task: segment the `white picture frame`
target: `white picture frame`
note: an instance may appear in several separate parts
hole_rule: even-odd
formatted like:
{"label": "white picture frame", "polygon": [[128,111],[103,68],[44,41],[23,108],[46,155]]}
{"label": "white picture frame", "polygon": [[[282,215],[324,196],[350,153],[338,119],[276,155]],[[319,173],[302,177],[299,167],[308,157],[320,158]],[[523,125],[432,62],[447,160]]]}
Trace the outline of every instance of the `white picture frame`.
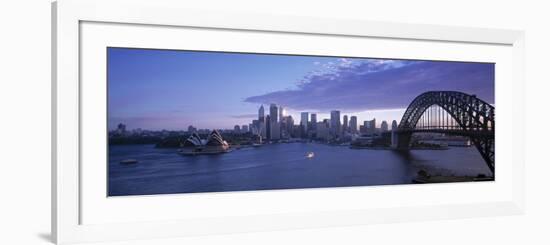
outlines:
{"label": "white picture frame", "polygon": [[[250,13],[201,11],[186,9],[185,2],[138,0],[131,1],[83,0],[60,0],[52,4],[52,114],[52,238],[58,244],[84,242],[161,238],[194,235],[318,227],[474,217],[521,214],[524,209],[524,116],[524,80],[524,35],[522,31],[412,24],[286,16],[259,15]],[[498,188],[491,185],[475,186],[455,186],[449,183],[442,187],[423,188],[417,192],[424,195],[441,192],[457,187],[465,191],[479,192],[495,190],[499,195],[479,201],[471,200],[442,202],[401,204],[381,203],[377,206],[355,206],[333,203],[330,209],[314,209],[307,211],[277,210],[275,204],[261,212],[237,215],[229,213],[207,216],[167,218],[135,220],[127,219],[96,221],[89,224],[82,222],[84,197],[82,176],[87,174],[81,164],[82,141],[81,136],[82,111],[81,96],[84,92],[80,83],[82,79],[82,23],[111,23],[138,26],[151,26],[250,32],[279,33],[349,38],[374,38],[378,39],[422,41],[455,44],[469,44],[506,47],[510,54],[506,82],[496,81],[506,86],[497,93],[497,104],[514,95],[514,103],[501,103],[507,107],[501,110],[512,116],[500,118],[510,119],[498,126],[507,132],[506,139],[513,149],[504,156],[510,163],[503,178],[496,177]],[[351,198],[340,193],[352,195],[358,194],[354,188],[294,191],[261,192],[248,195],[239,194],[238,198],[275,198],[282,201],[303,195],[322,195],[337,198]],[[177,197],[135,197],[136,202],[147,201],[156,205],[174,206]],[[404,187],[371,189],[364,194],[382,198],[389,193],[399,193],[410,190]],[[216,196],[212,198],[231,198],[233,194]],[[203,194],[204,199],[209,199],[211,194]],[[150,216],[159,215],[151,211]]]}

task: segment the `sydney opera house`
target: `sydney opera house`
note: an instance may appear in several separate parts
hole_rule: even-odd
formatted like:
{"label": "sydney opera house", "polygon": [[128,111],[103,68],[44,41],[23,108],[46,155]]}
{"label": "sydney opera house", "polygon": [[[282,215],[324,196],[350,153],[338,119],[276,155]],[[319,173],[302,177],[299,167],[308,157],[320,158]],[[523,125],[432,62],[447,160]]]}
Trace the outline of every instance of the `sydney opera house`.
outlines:
{"label": "sydney opera house", "polygon": [[194,133],[183,143],[179,153],[185,155],[213,154],[217,154],[229,152],[230,148],[229,144],[224,140],[221,135],[217,130],[213,130],[209,135],[206,140],[202,140],[198,134]]}

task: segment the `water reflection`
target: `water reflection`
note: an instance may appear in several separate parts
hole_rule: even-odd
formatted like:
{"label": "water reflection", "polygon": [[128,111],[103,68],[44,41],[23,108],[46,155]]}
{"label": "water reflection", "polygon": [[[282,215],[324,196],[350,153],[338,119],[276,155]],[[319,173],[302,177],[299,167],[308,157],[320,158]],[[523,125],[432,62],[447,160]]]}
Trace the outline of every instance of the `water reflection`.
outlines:
{"label": "water reflection", "polygon": [[[158,149],[151,145],[110,146],[109,151],[109,195],[130,195],[232,191],[353,186],[400,184],[410,184],[418,171],[424,169],[435,173],[465,175],[490,174],[490,171],[475,148],[451,148],[447,150],[430,150],[404,151],[353,149],[346,147],[309,143],[293,143],[268,145],[256,148],[244,148],[227,154],[215,155],[179,156],[174,149]],[[140,163],[133,165],[121,165],[119,161],[129,158],[137,159]],[[304,157],[306,152],[314,152],[316,157],[310,158]]]}

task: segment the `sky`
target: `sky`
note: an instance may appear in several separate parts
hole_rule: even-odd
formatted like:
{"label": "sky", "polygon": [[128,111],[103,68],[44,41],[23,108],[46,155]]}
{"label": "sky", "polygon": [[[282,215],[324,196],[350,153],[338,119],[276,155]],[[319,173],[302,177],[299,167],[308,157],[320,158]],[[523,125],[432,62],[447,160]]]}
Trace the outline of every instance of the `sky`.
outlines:
{"label": "sky", "polygon": [[126,124],[128,129],[140,128],[154,130],[186,130],[189,125],[202,129],[231,129],[236,125],[247,125],[257,118],[259,106],[264,105],[267,114],[271,103],[285,107],[285,115],[291,115],[298,124],[301,112],[317,113],[318,120],[329,118],[331,110],[340,110],[342,115],[357,116],[359,123],[376,118],[379,125],[385,119],[389,124],[393,120],[399,121],[406,108],[412,100],[423,92],[437,90],[453,90],[475,95],[486,102],[494,104],[494,64],[487,63],[383,59],[237,53],[194,51],[116,48],[108,48],[108,128],[113,129],[120,123]]}

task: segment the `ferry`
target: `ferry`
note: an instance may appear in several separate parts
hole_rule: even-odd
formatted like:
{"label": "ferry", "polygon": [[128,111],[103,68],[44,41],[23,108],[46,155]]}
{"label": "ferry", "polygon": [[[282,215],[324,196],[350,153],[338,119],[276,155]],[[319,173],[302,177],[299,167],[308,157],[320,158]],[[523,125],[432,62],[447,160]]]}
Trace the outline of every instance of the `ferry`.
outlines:
{"label": "ferry", "polygon": [[306,158],[313,158],[315,156],[314,153],[315,152],[309,152],[306,154]]}

